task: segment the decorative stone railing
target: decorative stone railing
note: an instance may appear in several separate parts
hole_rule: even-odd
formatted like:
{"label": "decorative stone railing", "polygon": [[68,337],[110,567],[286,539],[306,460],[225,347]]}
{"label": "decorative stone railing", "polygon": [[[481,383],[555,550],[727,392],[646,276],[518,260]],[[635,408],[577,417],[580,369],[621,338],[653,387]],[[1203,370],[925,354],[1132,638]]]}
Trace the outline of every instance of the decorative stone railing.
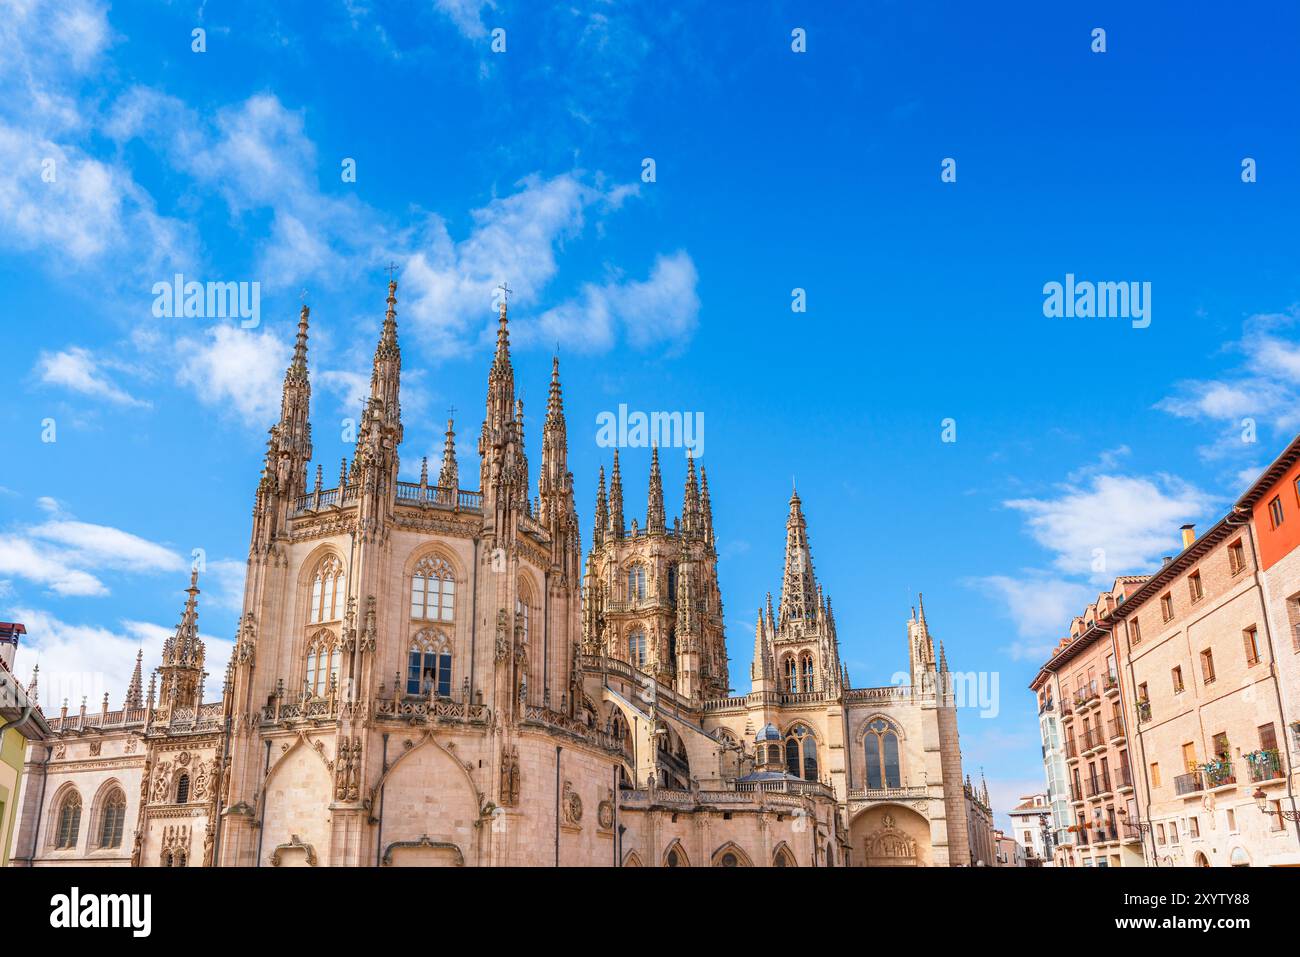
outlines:
{"label": "decorative stone railing", "polygon": [[897,685],[871,688],[849,689],[844,696],[850,701],[870,701],[895,699],[900,700],[906,700],[919,691],[923,690],[911,685]]}
{"label": "decorative stone railing", "polygon": [[817,796],[831,798],[835,797],[834,791],[829,787],[819,782],[809,781],[794,781],[788,780],[756,781],[737,781],[735,786],[737,791],[742,792],[784,793],[808,796]]}
{"label": "decorative stone railing", "polygon": [[297,700],[277,699],[263,707],[262,718],[263,724],[276,724],[287,721],[300,720],[326,720],[336,718],[340,709],[337,697],[315,697]]}
{"label": "decorative stone railing", "polygon": [[299,496],[295,504],[295,514],[313,512],[349,504],[356,501],[358,488],[354,483],[341,488],[315,490]]}
{"label": "decorative stone railing", "polygon": [[549,730],[560,732],[589,744],[613,753],[621,753],[623,749],[623,742],[615,736],[605,733],[597,728],[589,726],[560,712],[556,712],[542,707],[527,705],[524,710],[523,724],[543,727]]}
{"label": "decorative stone railing", "polygon": [[[399,504],[462,511],[481,511],[483,498],[481,492],[399,481],[396,485],[396,500]],[[353,483],[341,488],[314,490],[299,496],[295,503],[295,514],[309,514],[354,503],[358,496],[358,486]]]}
{"label": "decorative stone railing", "polygon": [[829,788],[816,782],[765,781],[737,783],[736,789],[686,790],[657,787],[653,789],[624,790],[620,792],[620,804],[625,807],[639,807],[662,806],[687,808],[703,805],[733,805],[774,804],[795,807],[807,807],[810,799],[817,797],[834,798],[834,792]]}
{"label": "decorative stone railing", "polygon": [[165,707],[149,708],[145,707],[71,714],[61,713],[59,717],[47,719],[51,730],[60,733],[75,733],[89,731],[103,732],[132,729],[156,729],[172,731],[206,731],[220,728],[224,717],[223,703],[219,701],[204,704],[197,708],[178,708],[170,711]]}
{"label": "decorative stone railing", "polygon": [[403,698],[395,700],[389,696],[375,701],[374,718],[421,722],[438,719],[464,722],[483,723],[487,721],[489,710],[485,704],[467,704],[443,698]]}
{"label": "decorative stone railing", "polygon": [[923,799],[928,796],[928,789],[924,786],[915,786],[913,787],[881,788],[855,788],[849,790],[849,800],[854,801],[885,801]]}
{"label": "decorative stone railing", "polygon": [[396,491],[396,501],[401,504],[412,504],[421,506],[457,510],[481,511],[483,498],[481,492],[466,490],[458,490],[446,487],[398,481]]}

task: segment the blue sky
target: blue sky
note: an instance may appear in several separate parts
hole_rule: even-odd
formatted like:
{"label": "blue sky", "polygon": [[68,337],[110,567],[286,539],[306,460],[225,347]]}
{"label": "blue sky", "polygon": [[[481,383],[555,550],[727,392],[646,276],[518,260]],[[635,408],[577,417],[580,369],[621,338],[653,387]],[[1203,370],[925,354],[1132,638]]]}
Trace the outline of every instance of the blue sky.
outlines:
{"label": "blue sky", "polygon": [[[588,544],[597,468],[611,453],[595,444],[597,414],[619,407],[703,414],[734,687],[746,691],[754,609],[779,584],[786,500],[797,478],[819,576],[835,603],[844,657],[856,685],[885,684],[906,662],[904,622],[918,590],[954,669],[998,675],[999,716],[962,715],[966,767],[987,772],[998,809],[1041,782],[1035,715],[1025,683],[1076,612],[1116,575],[1147,570],[1176,549],[1179,524],[1210,521],[1297,430],[1296,255],[1300,138],[1292,113],[1297,12],[1180,4],[1176,16],[1110,4],[869,4],[675,5],[675,12],[628,3],[329,2],[289,15],[254,4],[106,3],[10,3],[0,19],[0,281],[5,321],[0,612],[29,624],[19,673],[41,658],[46,707],[107,689],[116,708],[138,646],[152,660],[179,613],[192,549],[206,556],[201,613],[215,693],[236,619],[253,493],[303,290],[311,306],[314,443],[328,481],[349,449],[342,420],[356,417],[382,312],[387,262],[398,264],[406,474],[439,450],[447,408],[456,406],[463,475],[473,475],[493,323],[492,288],[507,278],[528,435],[537,444],[552,349],[560,351],[580,512]],[[1152,283],[1152,323],[1043,317],[1043,285],[1066,277]],[[179,273],[200,280],[260,283],[261,323],[153,316],[152,286]],[[628,516],[643,512],[648,452],[625,451]],[[678,505],[685,461],[664,456],[670,511]],[[940,182],[940,163],[955,158],[957,182]],[[1245,157],[1257,161],[1257,183],[1241,182]],[[791,311],[792,289],[806,290],[807,312]],[[955,419],[957,442],[941,442],[943,419]],[[1095,27],[1106,29],[1106,52],[1090,51]],[[791,51],[793,29],[806,30],[807,52]],[[1242,442],[1242,419],[1255,420],[1257,442]]]}

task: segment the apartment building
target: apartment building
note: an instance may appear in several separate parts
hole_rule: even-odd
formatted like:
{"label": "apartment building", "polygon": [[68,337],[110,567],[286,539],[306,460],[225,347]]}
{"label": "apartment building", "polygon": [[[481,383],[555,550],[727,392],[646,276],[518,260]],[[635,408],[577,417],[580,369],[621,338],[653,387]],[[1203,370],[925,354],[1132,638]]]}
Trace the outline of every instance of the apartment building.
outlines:
{"label": "apartment building", "polygon": [[[1299,825],[1284,818],[1289,760],[1279,745],[1286,726],[1269,621],[1249,513],[1235,509],[1197,539],[1193,526],[1183,526],[1182,549],[1114,610],[1110,617],[1121,660],[1121,697],[1130,703],[1131,751],[1138,769],[1137,814],[1129,802],[1124,820],[1142,830],[1148,862],[1157,866],[1268,866],[1300,863]],[[1261,789],[1268,799],[1260,805],[1254,795]]]}
{"label": "apartment building", "polygon": [[[1030,866],[1052,865],[1051,839],[1052,831],[1052,807],[1047,793],[1021,796],[1020,803],[1008,812],[1010,820],[1010,836],[1021,846],[1026,863]],[[1068,790],[1064,804],[1068,811]]]}
{"label": "apartment building", "polygon": [[1059,708],[1068,793],[1067,839],[1055,849],[1055,862],[1062,866],[1109,867],[1142,866],[1141,830],[1131,823],[1137,816],[1135,786],[1130,759],[1130,730],[1121,687],[1119,649],[1112,629],[1114,612],[1146,581],[1143,577],[1128,576],[1116,579],[1111,590],[1100,594],[1072,623],[1069,637],[1063,640],[1035,679],[1034,687],[1054,686]]}
{"label": "apartment building", "polygon": [[1040,671],[1030,688],[1037,695],[1042,757],[1047,787],[1044,797],[1049,818],[1049,827],[1046,842],[1040,841],[1044,858],[1049,864],[1054,863],[1054,849],[1072,843],[1074,838],[1070,829],[1073,822],[1070,806],[1070,790],[1065,758],[1065,742],[1061,732],[1056,679],[1050,672]]}
{"label": "apartment building", "polygon": [[1254,796],[1272,813],[1297,810],[1296,799],[1300,789],[1300,437],[1296,438],[1251,486],[1237,503],[1237,511],[1251,516],[1248,530],[1266,610],[1262,625],[1263,640],[1272,649],[1283,702],[1286,729],[1278,731],[1276,752],[1262,758],[1269,763],[1289,764],[1290,774],[1285,789],[1275,784],[1256,789]]}

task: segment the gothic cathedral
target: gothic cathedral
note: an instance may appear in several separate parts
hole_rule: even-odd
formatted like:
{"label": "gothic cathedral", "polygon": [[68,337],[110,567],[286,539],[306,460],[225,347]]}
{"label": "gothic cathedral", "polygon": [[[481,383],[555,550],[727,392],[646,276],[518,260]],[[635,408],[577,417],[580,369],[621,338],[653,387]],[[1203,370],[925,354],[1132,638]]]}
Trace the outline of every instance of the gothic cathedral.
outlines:
{"label": "gothic cathedral", "polygon": [[122,709],[60,710],[53,740],[29,748],[13,863],[157,866],[959,866],[980,862],[990,819],[987,793],[963,779],[952,681],[919,605],[907,623],[910,684],[853,689],[840,658],[834,611],[815,576],[807,524],[797,492],[789,500],[780,597],[758,608],[749,694],[731,697],[708,474],[687,459],[680,517],[667,520],[658,450],[651,452],[645,523],[625,517],[620,457],[600,476],[590,551],[583,557],[557,359],[552,365],[535,499],[511,358],[506,304],[502,301],[479,444],[478,488],[462,489],[452,421],[436,478],[423,462],[418,483],[398,480],[402,428],[396,286],[392,281],[354,452],[329,489],[312,463],[307,306],[303,310],[255,498],[242,614],[220,701],[201,702],[206,653],[197,627],[200,589],[193,575],[179,624],[145,693],[140,659]]}

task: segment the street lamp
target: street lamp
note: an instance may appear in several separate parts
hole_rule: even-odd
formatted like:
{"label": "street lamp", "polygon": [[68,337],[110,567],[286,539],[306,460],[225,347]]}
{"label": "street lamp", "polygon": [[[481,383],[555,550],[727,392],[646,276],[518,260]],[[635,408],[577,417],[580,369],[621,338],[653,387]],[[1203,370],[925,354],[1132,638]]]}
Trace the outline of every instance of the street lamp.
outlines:
{"label": "street lamp", "polygon": [[1119,816],[1123,818],[1125,823],[1138,829],[1139,833],[1144,834],[1150,832],[1152,825],[1149,821],[1142,821],[1140,818],[1132,821],[1128,820],[1128,808],[1122,807],[1117,812]]}
{"label": "street lamp", "polygon": [[1276,814],[1282,819],[1293,822],[1300,821],[1300,813],[1295,810],[1285,810],[1279,807],[1275,810],[1269,807],[1268,796],[1262,788],[1258,788],[1251,794],[1262,814]]}

